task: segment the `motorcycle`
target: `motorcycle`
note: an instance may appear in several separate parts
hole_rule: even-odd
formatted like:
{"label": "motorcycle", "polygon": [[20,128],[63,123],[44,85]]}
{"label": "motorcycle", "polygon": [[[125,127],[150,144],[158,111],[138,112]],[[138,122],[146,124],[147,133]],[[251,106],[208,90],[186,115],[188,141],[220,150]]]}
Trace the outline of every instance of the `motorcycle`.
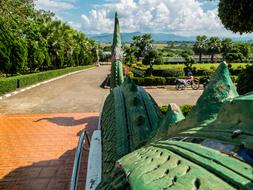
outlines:
{"label": "motorcycle", "polygon": [[200,84],[198,80],[194,79],[194,77],[190,77],[189,79],[177,79],[176,82],[176,89],[179,90],[183,90],[189,86],[192,86],[190,87],[194,90],[198,90],[200,86]]}
{"label": "motorcycle", "polygon": [[210,77],[209,76],[205,76],[203,79],[203,87],[206,88],[206,87],[210,81]]}

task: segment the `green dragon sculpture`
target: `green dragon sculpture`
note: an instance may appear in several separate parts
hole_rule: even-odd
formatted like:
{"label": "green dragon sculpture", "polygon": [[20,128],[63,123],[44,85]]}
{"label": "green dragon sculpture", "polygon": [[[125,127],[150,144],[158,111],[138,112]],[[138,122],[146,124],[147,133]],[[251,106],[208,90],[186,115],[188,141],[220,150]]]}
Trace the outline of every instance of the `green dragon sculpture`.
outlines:
{"label": "green dragon sculpture", "polygon": [[202,94],[193,110],[185,118],[179,108],[174,104],[170,104],[168,112],[163,116],[154,100],[143,88],[136,86],[130,78],[126,78],[123,84],[114,87],[104,104],[101,121],[102,141],[102,182],[96,189],[110,189],[159,190],[164,189],[187,190],[229,190],[238,189],[253,190],[253,92],[243,96],[239,96],[229,74],[227,64],[223,61],[219,66],[213,75],[209,84]]}
{"label": "green dragon sculpture", "polygon": [[111,69],[110,84],[110,88],[112,89],[122,84],[124,80],[123,71],[123,66],[121,61],[122,57],[121,46],[121,38],[120,31],[119,20],[116,12],[115,15],[115,22],[114,33],[112,49],[112,64]]}

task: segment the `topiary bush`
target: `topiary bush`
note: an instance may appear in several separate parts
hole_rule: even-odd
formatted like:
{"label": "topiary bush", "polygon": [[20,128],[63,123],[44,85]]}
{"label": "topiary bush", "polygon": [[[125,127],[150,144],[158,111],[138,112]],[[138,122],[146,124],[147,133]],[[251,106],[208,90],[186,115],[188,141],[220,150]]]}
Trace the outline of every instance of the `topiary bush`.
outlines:
{"label": "topiary bush", "polygon": [[163,65],[164,63],[164,61],[162,57],[159,57],[155,59],[154,64],[155,65]]}
{"label": "topiary bush", "polygon": [[183,69],[170,69],[166,70],[163,70],[162,72],[162,76],[165,77],[177,77],[184,76],[184,74],[185,74]]}
{"label": "topiary bush", "polygon": [[180,106],[180,108],[182,112],[184,115],[185,116],[187,116],[189,112],[193,109],[194,106],[192,105],[182,105],[184,106]]}
{"label": "topiary bush", "polygon": [[[184,115],[185,116],[187,116],[189,112],[193,109],[194,106],[192,105],[183,105],[181,106],[180,107],[180,108],[182,112]],[[166,105],[162,106],[161,105],[160,109],[163,114],[167,114],[166,113],[168,110],[168,106]]]}
{"label": "topiary bush", "polygon": [[205,75],[211,76],[214,72],[214,70],[208,69],[199,69],[197,70],[196,71],[195,76],[207,76]]}
{"label": "topiary bush", "polygon": [[18,81],[17,78],[18,77],[10,77],[12,78],[1,79],[0,82],[0,95],[2,95],[6,93],[6,92],[10,92],[16,90]]}
{"label": "topiary bush", "polygon": [[252,83],[253,75],[253,65],[247,65],[246,68],[242,69],[242,70],[239,75],[237,81],[238,85],[237,83],[237,90],[240,95],[242,95],[247,93],[253,91],[253,81]]}

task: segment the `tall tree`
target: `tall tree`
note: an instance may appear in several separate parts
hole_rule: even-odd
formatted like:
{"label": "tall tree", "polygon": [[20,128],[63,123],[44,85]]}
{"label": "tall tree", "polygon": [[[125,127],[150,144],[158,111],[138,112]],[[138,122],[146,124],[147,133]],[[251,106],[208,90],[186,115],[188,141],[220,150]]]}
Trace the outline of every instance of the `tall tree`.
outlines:
{"label": "tall tree", "polygon": [[204,36],[198,36],[196,37],[196,41],[193,47],[193,52],[194,50],[195,54],[198,54],[199,56],[199,62],[202,62],[202,55],[206,52],[207,48],[207,36],[203,35]]}
{"label": "tall tree", "polygon": [[153,40],[151,34],[145,34],[141,36],[135,36],[133,37],[133,41],[130,46],[131,48],[135,49],[135,53],[134,53],[138,61],[140,60],[140,57],[144,57],[147,52],[152,49]]}
{"label": "tall tree", "polygon": [[221,52],[223,56],[223,60],[227,54],[232,50],[233,46],[233,42],[231,38],[226,38],[222,40],[221,45]]}
{"label": "tall tree", "polygon": [[76,66],[82,64],[93,63],[95,55],[94,52],[94,47],[96,47],[96,43],[89,39],[83,34],[75,30],[66,24],[56,19],[54,14],[51,12],[40,10],[36,10],[34,6],[33,0],[0,0],[0,56],[0,72],[11,73],[11,74],[33,72],[50,69],[66,67],[67,66]]}
{"label": "tall tree", "polygon": [[211,57],[211,62],[214,62],[214,58],[215,54],[216,54],[220,53],[221,49],[221,40],[217,37],[210,37],[210,38],[207,43],[207,52]]}

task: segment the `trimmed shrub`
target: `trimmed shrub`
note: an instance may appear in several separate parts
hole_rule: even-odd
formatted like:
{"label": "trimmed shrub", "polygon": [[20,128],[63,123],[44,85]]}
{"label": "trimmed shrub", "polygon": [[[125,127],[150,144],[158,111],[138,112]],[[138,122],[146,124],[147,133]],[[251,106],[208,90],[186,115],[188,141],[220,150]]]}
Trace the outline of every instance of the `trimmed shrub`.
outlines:
{"label": "trimmed shrub", "polygon": [[154,64],[155,65],[163,65],[164,63],[164,61],[162,57],[159,57],[155,59]]}
{"label": "trimmed shrub", "polygon": [[[185,116],[187,116],[189,112],[193,109],[194,106],[192,105],[183,105],[181,106],[180,107],[180,108],[182,112],[184,115]],[[168,110],[168,106],[164,105],[165,106],[161,106],[160,109],[163,114],[167,114],[166,113]]]}
{"label": "trimmed shrub", "polygon": [[152,77],[145,77],[144,80],[144,85],[146,86],[150,86],[165,85],[166,83],[166,79],[162,77],[154,77],[150,76]]}
{"label": "trimmed shrub", "polygon": [[240,95],[246,94],[247,93],[253,91],[253,85],[252,81],[253,77],[253,65],[247,65],[246,68],[242,69],[241,73],[239,74],[237,82],[238,82],[237,86],[237,90]]}
{"label": "trimmed shrub", "polygon": [[131,77],[131,78],[135,83],[136,85],[143,86],[150,86],[167,85],[175,85],[175,82],[177,78],[175,77],[157,77],[152,76],[148,77],[144,77],[146,78],[138,77]]}
{"label": "trimmed shrub", "polygon": [[231,68],[229,70],[231,75],[236,75],[237,76],[241,73],[242,69],[243,68],[239,68],[235,69]]}
{"label": "trimmed shrub", "polygon": [[160,110],[163,114],[167,114],[166,113],[168,110],[168,106],[162,106],[161,105]]}
{"label": "trimmed shrub", "polygon": [[182,69],[170,69],[166,70],[163,70],[162,75],[164,77],[177,77],[184,76],[184,70]]}
{"label": "trimmed shrub", "polygon": [[206,69],[198,69],[194,72],[196,72],[195,75],[196,76],[205,76],[206,75],[211,76],[214,72],[216,70]]}
{"label": "trimmed shrub", "polygon": [[[131,78],[135,83],[136,85],[143,86],[149,86],[166,85],[176,85],[176,79],[180,78],[181,79],[185,79],[189,78],[185,76],[175,77],[160,77],[152,76],[150,77],[131,77]],[[202,77],[193,77],[201,83],[199,84],[203,84],[204,80],[204,76]],[[231,76],[232,81],[235,83],[238,81],[237,76]]]}
{"label": "trimmed shrub", "polygon": [[184,76],[184,70],[182,69],[167,69],[165,70],[153,70],[152,74],[155,76],[166,77],[175,77]]}
{"label": "trimmed shrub", "polygon": [[20,88],[28,86],[32,84],[34,84],[38,82],[39,82],[38,79],[38,74],[28,74],[30,75],[26,75],[18,77],[18,83],[17,88]]}
{"label": "trimmed shrub", "polygon": [[[166,85],[176,85],[176,81],[177,77],[166,77]],[[181,78],[180,76],[179,78]]]}
{"label": "trimmed shrub", "polygon": [[18,77],[18,88],[20,88],[28,86],[39,82],[53,78],[59,76],[72,72],[73,72],[87,68],[94,67],[89,65],[89,66],[70,67],[68,68],[61,69],[49,71],[37,73],[26,75],[25,75]]}
{"label": "trimmed shrub", "polygon": [[185,116],[187,116],[189,112],[193,109],[194,106],[190,105],[182,105],[184,106],[180,106],[180,108],[182,112],[184,115]]}
{"label": "trimmed shrub", "polygon": [[132,69],[132,71],[135,77],[144,77],[146,74],[146,72],[142,70],[138,69]]}
{"label": "trimmed shrub", "polygon": [[16,90],[18,81],[17,78],[18,77],[10,77],[12,78],[1,79],[0,82],[0,95],[2,95],[6,93],[7,92],[13,91]]}

